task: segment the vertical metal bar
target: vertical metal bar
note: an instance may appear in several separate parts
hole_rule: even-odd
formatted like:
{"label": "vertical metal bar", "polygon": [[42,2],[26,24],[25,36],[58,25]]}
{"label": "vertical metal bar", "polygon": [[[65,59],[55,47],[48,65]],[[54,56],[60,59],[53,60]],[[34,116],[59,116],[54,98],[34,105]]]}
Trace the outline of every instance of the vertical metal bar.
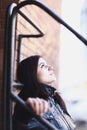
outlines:
{"label": "vertical metal bar", "polygon": [[85,45],[87,45],[87,40],[77,32],[65,22],[56,14],[46,6],[38,1],[32,0],[28,0],[30,1],[24,1],[19,4],[16,7],[16,3],[15,5],[14,3],[9,6],[7,13],[8,13],[7,18],[6,30],[5,37],[6,41],[5,39],[5,50],[6,52],[4,54],[4,73],[3,84],[4,98],[3,96],[4,100],[4,102],[3,106],[4,104],[3,117],[3,130],[11,130],[12,128],[12,122],[11,122],[12,117],[11,113],[12,114],[11,110],[12,105],[10,94],[13,87],[13,82],[14,60],[14,53],[15,37],[15,29],[16,19],[16,15],[21,7],[22,7],[28,4],[33,4],[38,6],[46,12],[51,16],[57,21],[62,24],[74,34],[83,42],[84,42]]}
{"label": "vertical metal bar", "polygon": [[4,40],[5,38],[4,51],[4,61],[3,66],[4,64],[3,69],[3,123],[2,121],[3,125],[1,126],[3,126],[3,130],[6,130],[6,93],[7,79],[7,55],[8,51],[7,47],[8,35],[8,29],[10,17],[9,15],[10,13],[9,14],[10,10],[11,9],[7,9],[6,14],[6,22],[5,26],[6,24],[5,29],[5,36]]}
{"label": "vertical metal bar", "polygon": [[[18,13],[15,13],[13,14],[14,7],[17,5],[13,3],[11,4],[10,4],[7,10],[6,25],[5,41],[4,58],[4,69],[5,67],[3,74],[4,72],[3,81],[3,103],[4,101],[3,106],[3,130],[12,130],[12,103],[10,94],[12,90],[14,81],[13,82],[14,78],[13,80],[14,66],[14,54],[15,38],[15,32],[16,18],[16,14]],[[38,30],[41,34],[42,36],[42,32],[39,30]]]}
{"label": "vertical metal bar", "polygon": [[11,106],[11,102],[10,98],[11,99],[10,95],[11,87],[11,79],[12,81],[11,76],[11,47],[12,49],[10,40],[11,38],[11,24],[10,26],[12,12],[14,8],[16,5],[17,4],[10,4],[7,9],[6,22],[6,26],[5,30],[6,29],[5,33],[5,37],[4,52],[4,65],[3,69],[4,67],[3,78],[3,130],[11,130],[11,126],[12,128],[11,124],[13,123],[11,123],[12,119],[11,121],[12,115],[10,114],[12,114],[11,110],[12,104]]}
{"label": "vertical metal bar", "polygon": [[18,45],[17,58],[17,68],[18,66],[19,61],[20,63],[20,58],[21,48],[21,44],[22,38],[21,40],[21,35],[19,35],[18,40]]}
{"label": "vertical metal bar", "polygon": [[15,30],[16,26],[15,28],[16,24],[16,14],[13,18],[11,14],[10,25],[11,27],[10,30],[9,34],[10,32],[9,43],[9,49],[10,47],[9,54],[9,59],[10,57],[8,64],[8,68],[9,66],[8,71],[8,76],[9,74],[8,79],[9,83],[8,84],[8,91],[10,100],[9,103],[9,113],[8,111],[9,116],[8,121],[9,119],[8,124],[9,122],[8,126],[8,130],[12,130],[12,102],[10,94],[13,88],[14,76],[13,77],[14,73],[14,59],[15,55],[14,57],[15,49],[14,51],[15,47]]}

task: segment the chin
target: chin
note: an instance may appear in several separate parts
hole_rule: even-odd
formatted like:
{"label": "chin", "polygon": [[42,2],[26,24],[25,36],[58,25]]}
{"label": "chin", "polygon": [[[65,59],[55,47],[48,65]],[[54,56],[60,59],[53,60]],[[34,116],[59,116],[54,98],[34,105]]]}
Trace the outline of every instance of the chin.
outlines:
{"label": "chin", "polygon": [[50,83],[51,85],[55,80],[56,82],[56,78],[53,78]]}
{"label": "chin", "polygon": [[56,79],[56,77],[53,77],[53,81],[57,80]]}

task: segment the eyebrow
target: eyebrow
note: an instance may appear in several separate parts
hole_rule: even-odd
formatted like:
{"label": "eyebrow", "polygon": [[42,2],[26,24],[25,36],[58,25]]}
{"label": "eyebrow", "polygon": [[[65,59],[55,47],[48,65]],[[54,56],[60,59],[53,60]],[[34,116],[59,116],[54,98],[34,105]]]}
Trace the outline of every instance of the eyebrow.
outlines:
{"label": "eyebrow", "polygon": [[41,62],[41,63],[38,64],[40,65],[45,64],[45,62]]}
{"label": "eyebrow", "polygon": [[48,64],[44,61],[41,62],[37,65],[41,66],[42,64],[46,65]]}

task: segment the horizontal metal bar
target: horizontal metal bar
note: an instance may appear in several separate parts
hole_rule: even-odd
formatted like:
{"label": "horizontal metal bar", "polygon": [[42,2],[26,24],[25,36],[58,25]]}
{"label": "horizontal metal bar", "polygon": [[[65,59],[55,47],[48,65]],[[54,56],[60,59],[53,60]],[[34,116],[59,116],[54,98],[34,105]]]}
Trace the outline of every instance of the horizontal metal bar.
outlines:
{"label": "horizontal metal bar", "polygon": [[19,82],[13,82],[13,86],[22,86],[24,85]]}
{"label": "horizontal metal bar", "polygon": [[44,36],[43,32],[29,19],[26,15],[25,17],[25,14],[21,11],[19,9],[18,13],[28,22],[40,33],[39,36]]}
{"label": "horizontal metal bar", "polygon": [[[19,9],[26,5],[33,4],[38,6],[46,12],[51,16],[58,22],[63,25],[74,34],[76,34],[74,35],[78,37],[77,38],[81,40],[86,46],[87,44],[87,40],[77,32],[65,22],[55,13],[45,5],[39,1],[33,0],[27,0],[22,2],[17,5],[16,5],[13,3],[10,9],[9,13],[7,17],[7,24],[6,28],[7,30],[5,36],[6,38],[5,43],[5,47],[6,53],[4,58],[5,62],[5,69],[4,78],[3,83],[4,81],[3,87],[5,87],[4,90],[5,94],[4,95],[4,106],[5,106],[3,118],[3,123],[4,121],[3,125],[3,127],[4,125],[3,130],[11,130],[12,126],[10,125],[12,125],[11,118],[12,120],[11,109],[11,105],[12,105],[11,103],[10,96],[17,102],[24,107],[29,111],[29,108],[24,101],[17,96],[12,92],[9,91],[12,91],[12,87],[18,84],[14,84],[13,81],[13,76],[14,60],[14,53],[15,37],[15,33],[16,17],[17,13],[21,12],[20,11]],[[48,127],[48,129],[53,130],[59,130],[56,128],[50,123],[44,119],[35,115],[34,113],[31,114],[34,114],[35,118],[36,118],[44,125]],[[25,19],[28,20],[29,20],[28,18],[24,16]],[[31,24],[33,25],[32,21]],[[41,32],[40,29],[39,32]],[[38,31],[37,27],[36,28]]]}
{"label": "horizontal metal bar", "polygon": [[12,84],[13,88],[15,88],[20,90],[25,86],[19,82],[13,82],[13,86]]}
{"label": "horizontal metal bar", "polygon": [[29,34],[31,35],[27,34],[20,34],[20,38],[38,38],[44,36],[43,34]]}
{"label": "horizontal metal bar", "polygon": [[33,0],[26,0],[28,1],[24,1],[18,4],[14,9],[13,15],[15,15],[18,11],[19,9],[26,5],[32,4],[36,5],[42,9],[55,19],[55,20],[64,26],[70,31],[79,39],[86,45],[87,45],[87,39],[86,39],[80,34],[75,30],[61,18],[58,16],[59,15],[55,13],[45,5],[39,1]]}
{"label": "horizontal metal bar", "polygon": [[17,96],[12,92],[11,91],[11,95],[12,99],[13,99],[22,106],[29,112],[41,123],[49,129],[52,130],[60,130],[57,128],[45,119],[41,117],[36,115],[31,108],[31,107],[26,104],[21,98]]}

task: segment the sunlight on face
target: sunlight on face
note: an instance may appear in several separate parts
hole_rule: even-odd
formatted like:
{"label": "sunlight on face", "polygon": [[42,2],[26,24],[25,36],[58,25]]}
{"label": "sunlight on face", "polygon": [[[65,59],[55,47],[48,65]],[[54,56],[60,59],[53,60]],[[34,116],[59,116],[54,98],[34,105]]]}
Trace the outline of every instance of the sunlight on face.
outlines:
{"label": "sunlight on face", "polygon": [[52,83],[52,82],[56,80],[53,70],[53,67],[52,66],[47,64],[45,60],[42,58],[40,58],[38,62],[37,73],[37,79],[38,79],[40,83],[48,84],[48,85]]}

